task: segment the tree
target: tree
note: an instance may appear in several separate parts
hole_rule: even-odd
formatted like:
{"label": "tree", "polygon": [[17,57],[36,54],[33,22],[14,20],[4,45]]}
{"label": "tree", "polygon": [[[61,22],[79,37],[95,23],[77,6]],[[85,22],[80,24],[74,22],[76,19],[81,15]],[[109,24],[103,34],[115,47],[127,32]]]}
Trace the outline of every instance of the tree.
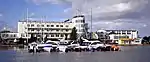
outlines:
{"label": "tree", "polygon": [[37,40],[36,36],[35,38],[33,33],[32,35],[31,33],[31,38],[30,38],[28,43],[36,42]]}
{"label": "tree", "polygon": [[72,31],[70,35],[70,40],[76,40],[77,38],[77,31],[75,27],[72,29]]}
{"label": "tree", "polygon": [[142,40],[142,44],[144,44],[148,42],[149,42],[149,37],[145,36],[144,36]]}
{"label": "tree", "polygon": [[16,43],[18,44],[24,44],[24,40],[21,36],[21,38],[19,38],[19,42]]}
{"label": "tree", "polygon": [[44,43],[45,42],[48,40],[47,36],[48,38],[47,34],[44,39]]}

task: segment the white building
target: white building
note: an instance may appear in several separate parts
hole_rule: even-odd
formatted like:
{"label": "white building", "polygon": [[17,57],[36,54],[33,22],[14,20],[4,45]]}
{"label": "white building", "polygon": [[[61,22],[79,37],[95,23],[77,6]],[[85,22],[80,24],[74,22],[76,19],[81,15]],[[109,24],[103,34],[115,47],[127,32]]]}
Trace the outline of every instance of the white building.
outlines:
{"label": "white building", "polygon": [[[101,32],[108,33],[110,38],[110,40],[111,40],[116,43],[120,44],[124,43],[129,43],[129,41],[133,41],[138,38],[138,31],[136,30],[99,30],[96,32]],[[122,42],[123,40],[124,42]],[[125,42],[125,41],[126,41],[127,42]]]}
{"label": "white building", "polygon": [[1,37],[3,40],[7,40],[9,42],[14,42],[14,40],[20,38],[20,35],[17,33],[12,32],[9,32],[5,33],[1,33]]}
{"label": "white building", "polygon": [[73,17],[74,18],[67,20],[69,21],[61,22],[44,22],[38,21],[28,20],[28,23],[27,20],[19,21],[18,24],[18,33],[22,36],[20,37],[27,38],[27,37],[30,38],[32,33],[33,34],[34,34],[38,37],[42,35],[43,35],[42,37],[46,36],[47,34],[48,38],[53,39],[60,39],[64,37],[66,34],[68,39],[69,37],[70,39],[70,34],[72,30],[73,27],[76,27],[78,35],[79,34],[85,34],[83,33],[87,32],[87,23],[85,23],[85,19],[84,16],[77,16]]}

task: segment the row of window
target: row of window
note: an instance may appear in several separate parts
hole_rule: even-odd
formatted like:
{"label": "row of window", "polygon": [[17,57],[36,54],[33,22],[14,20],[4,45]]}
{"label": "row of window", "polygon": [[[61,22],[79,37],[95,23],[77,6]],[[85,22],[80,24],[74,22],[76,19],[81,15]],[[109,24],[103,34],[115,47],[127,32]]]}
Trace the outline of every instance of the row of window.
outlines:
{"label": "row of window", "polygon": [[2,34],[1,36],[5,38],[10,37],[16,37],[16,34]]}
{"label": "row of window", "polygon": [[126,38],[129,38],[129,36],[114,36],[114,39]]}
{"label": "row of window", "polygon": [[56,32],[62,31],[63,33],[63,31],[67,32],[71,30],[68,29],[61,30],[57,29],[53,30],[55,29],[47,29],[43,30],[37,29],[28,29],[28,31],[58,31]]}
{"label": "row of window", "polygon": [[[64,34],[47,34],[47,37],[64,37]],[[40,37],[41,35],[42,34],[38,35],[37,33],[37,37]],[[21,36],[24,37],[26,36],[22,34]],[[29,34],[29,36],[30,36],[30,35]],[[68,35],[67,34],[67,36],[68,36]]]}
{"label": "row of window", "polygon": [[[66,26],[62,25],[42,25],[38,24],[37,27],[69,27],[68,25],[64,25]],[[27,24],[28,27],[34,27],[36,25],[34,24]]]}
{"label": "row of window", "polygon": [[120,33],[115,33],[118,34],[130,34],[132,33],[127,33],[124,32]]}

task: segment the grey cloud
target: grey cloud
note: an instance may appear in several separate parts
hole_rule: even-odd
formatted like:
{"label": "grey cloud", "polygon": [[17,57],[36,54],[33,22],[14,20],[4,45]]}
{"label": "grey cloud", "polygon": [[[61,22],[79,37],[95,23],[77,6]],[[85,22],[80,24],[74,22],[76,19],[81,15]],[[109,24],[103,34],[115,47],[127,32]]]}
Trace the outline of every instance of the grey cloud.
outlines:
{"label": "grey cloud", "polygon": [[[73,6],[68,8],[69,9],[66,9],[65,13],[75,15],[78,13],[80,13],[86,15],[86,20],[89,24],[90,26],[90,18],[91,14],[90,13],[92,7],[93,24],[93,30],[102,29],[100,28],[111,29],[129,29],[133,28],[138,30],[142,32],[139,33],[146,33],[150,34],[148,31],[150,23],[149,21],[150,19],[150,11],[149,13],[150,7],[150,3],[147,2],[150,2],[149,0],[112,0],[114,1],[106,0],[43,0],[45,1],[54,4],[52,3],[59,4],[65,4]],[[35,0],[38,1],[42,1],[40,0]],[[145,30],[146,32],[143,31]]]}

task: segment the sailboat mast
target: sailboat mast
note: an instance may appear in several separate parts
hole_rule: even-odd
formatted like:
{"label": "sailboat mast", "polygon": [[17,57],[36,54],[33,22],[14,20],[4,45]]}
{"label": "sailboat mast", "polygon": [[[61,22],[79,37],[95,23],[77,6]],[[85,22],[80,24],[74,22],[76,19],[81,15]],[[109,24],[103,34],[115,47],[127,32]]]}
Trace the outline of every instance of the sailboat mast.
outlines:
{"label": "sailboat mast", "polygon": [[28,7],[27,9],[27,13],[26,17],[27,21],[27,37],[26,35],[27,39],[27,44],[28,42],[28,20],[29,22],[28,17]]}
{"label": "sailboat mast", "polygon": [[91,29],[91,34],[90,39],[92,39],[92,33],[93,35],[92,30],[92,7],[91,9],[91,13],[90,11],[91,15],[91,27],[90,25]]}

